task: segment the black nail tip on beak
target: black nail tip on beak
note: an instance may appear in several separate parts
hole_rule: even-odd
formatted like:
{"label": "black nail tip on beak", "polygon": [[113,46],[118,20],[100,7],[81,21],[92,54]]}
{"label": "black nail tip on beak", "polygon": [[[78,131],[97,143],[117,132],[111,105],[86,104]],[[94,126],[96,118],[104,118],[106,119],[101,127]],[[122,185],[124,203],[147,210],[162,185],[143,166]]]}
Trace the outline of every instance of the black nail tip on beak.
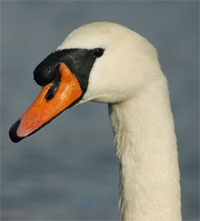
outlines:
{"label": "black nail tip on beak", "polygon": [[20,122],[20,120],[19,120],[13,124],[9,131],[9,136],[11,140],[15,143],[16,143],[22,140],[24,137],[18,137],[17,134],[17,130],[19,126]]}

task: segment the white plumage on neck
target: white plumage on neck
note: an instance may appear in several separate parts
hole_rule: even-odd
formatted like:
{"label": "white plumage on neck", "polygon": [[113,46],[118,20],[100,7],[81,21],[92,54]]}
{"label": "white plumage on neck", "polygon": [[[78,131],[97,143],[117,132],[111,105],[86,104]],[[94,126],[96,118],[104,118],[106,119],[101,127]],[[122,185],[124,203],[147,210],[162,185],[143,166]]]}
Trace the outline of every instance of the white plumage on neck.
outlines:
{"label": "white plumage on neck", "polygon": [[109,109],[111,121],[115,135],[115,140],[117,147],[117,153],[120,165],[120,177],[121,181],[120,188],[121,197],[120,198],[121,216],[122,220],[131,221],[155,221],[159,220],[166,221],[181,221],[180,202],[179,167],[178,166],[177,156],[176,137],[174,131],[173,117],[171,113],[168,95],[168,91],[165,78],[163,78],[149,86],[134,97],[124,102],[117,104],[110,104]]}

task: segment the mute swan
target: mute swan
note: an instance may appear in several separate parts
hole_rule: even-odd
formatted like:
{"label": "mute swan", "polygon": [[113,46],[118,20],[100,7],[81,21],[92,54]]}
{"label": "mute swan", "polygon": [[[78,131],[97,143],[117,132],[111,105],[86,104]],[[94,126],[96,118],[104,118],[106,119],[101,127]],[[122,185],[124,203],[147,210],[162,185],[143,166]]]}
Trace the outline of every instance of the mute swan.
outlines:
{"label": "mute swan", "polygon": [[32,105],[10,129],[9,134],[12,141],[17,142],[38,130],[64,110],[75,105],[89,101],[108,103],[110,119],[114,133],[114,138],[120,165],[120,198],[121,220],[128,221],[174,221],[181,220],[181,213],[179,171],[176,140],[174,129],[173,117],[171,111],[167,83],[159,64],[156,49],[143,37],[123,26],[113,23],[98,22],[82,26],[71,33],[56,50],[44,59],[36,68],[34,72],[34,80],[43,87],[41,93]]}

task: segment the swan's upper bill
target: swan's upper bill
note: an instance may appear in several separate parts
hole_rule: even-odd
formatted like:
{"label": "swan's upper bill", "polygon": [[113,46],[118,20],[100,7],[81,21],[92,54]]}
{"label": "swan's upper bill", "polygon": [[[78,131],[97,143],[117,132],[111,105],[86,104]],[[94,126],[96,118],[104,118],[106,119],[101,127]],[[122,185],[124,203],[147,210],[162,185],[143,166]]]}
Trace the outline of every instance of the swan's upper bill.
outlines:
{"label": "swan's upper bill", "polygon": [[76,104],[92,100],[97,102],[114,103],[124,101],[135,95],[137,91],[156,78],[163,77],[159,73],[159,65],[156,51],[152,45],[145,39],[141,36],[125,27],[114,23],[97,22],[83,26],[73,31],[56,50],[44,59],[36,68],[34,72],[34,78],[37,83],[43,87],[40,94],[33,104],[10,129],[9,134],[12,141],[17,142],[38,130],[53,119],[60,113],[66,109]]}

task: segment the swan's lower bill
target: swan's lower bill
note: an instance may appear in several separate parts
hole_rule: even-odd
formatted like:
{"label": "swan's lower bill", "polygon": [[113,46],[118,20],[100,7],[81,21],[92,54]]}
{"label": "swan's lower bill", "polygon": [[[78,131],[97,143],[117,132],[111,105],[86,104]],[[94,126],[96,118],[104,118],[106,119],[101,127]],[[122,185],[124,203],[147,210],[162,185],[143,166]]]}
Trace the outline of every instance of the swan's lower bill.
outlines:
{"label": "swan's lower bill", "polygon": [[10,129],[9,133],[10,137],[13,142],[18,142],[22,139],[30,135],[38,130],[48,123],[59,114],[67,108],[72,106],[81,98],[83,93],[79,82],[69,69],[64,63],[61,63],[59,67],[60,79],[59,85],[55,92],[49,97],[49,93],[52,83],[45,85],[42,89],[39,95],[32,105]]}

